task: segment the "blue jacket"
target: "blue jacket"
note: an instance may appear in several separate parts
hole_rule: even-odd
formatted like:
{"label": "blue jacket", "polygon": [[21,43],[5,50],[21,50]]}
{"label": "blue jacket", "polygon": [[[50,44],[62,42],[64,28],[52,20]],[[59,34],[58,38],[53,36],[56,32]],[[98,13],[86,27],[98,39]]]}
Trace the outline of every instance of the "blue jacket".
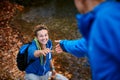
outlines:
{"label": "blue jacket", "polygon": [[[35,60],[34,62],[29,65],[26,69],[26,73],[29,74],[27,73],[32,73],[37,75],[40,76],[45,75],[49,70],[50,72],[50,60],[52,59],[51,54],[52,53],[48,53],[46,56],[46,62],[43,64],[42,65],[40,61],[40,57],[38,58],[34,57],[34,54],[35,50],[38,50],[37,46],[34,40],[33,40],[31,45],[29,46],[28,51],[28,61],[30,61],[30,59]],[[47,44],[46,43],[47,48],[53,49],[52,48],[52,42],[49,40]]]}
{"label": "blue jacket", "polygon": [[[60,42],[61,46],[62,47],[68,52],[79,57],[83,55],[81,52],[87,52],[88,54],[89,60],[91,67],[92,76],[92,80],[120,80],[120,3],[118,2],[112,2],[108,1],[110,2],[104,2],[94,8],[91,12],[84,14],[79,14],[75,17],[77,17],[78,25],[78,27],[84,38],[85,38],[86,42],[80,39],[79,41],[76,40],[72,42],[70,42],[70,44],[67,44],[69,42],[65,42],[64,40]],[[87,43],[87,45],[82,44],[82,42],[85,43]],[[82,48],[85,48],[86,46],[87,50]],[[80,46],[82,45],[83,47]],[[65,45],[66,43],[67,45]],[[84,50],[86,51],[83,51]]]}
{"label": "blue jacket", "polygon": [[87,43],[85,38],[80,38],[82,39],[70,40],[61,40],[60,43],[61,48],[62,46],[63,51],[67,52],[77,57],[82,57],[86,56],[87,52]]}

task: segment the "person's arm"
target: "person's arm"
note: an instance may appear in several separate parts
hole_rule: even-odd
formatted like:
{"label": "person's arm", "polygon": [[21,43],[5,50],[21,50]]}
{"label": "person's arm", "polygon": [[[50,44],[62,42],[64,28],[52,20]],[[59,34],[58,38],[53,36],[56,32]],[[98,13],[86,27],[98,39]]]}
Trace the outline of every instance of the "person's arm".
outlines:
{"label": "person's arm", "polygon": [[46,56],[47,53],[52,52],[49,48],[48,48],[41,50],[37,50],[35,45],[33,44],[31,44],[28,49],[28,58],[31,59],[35,59],[41,56],[42,55]]}
{"label": "person's arm", "polygon": [[[92,68],[94,69],[94,73],[95,75],[94,79],[104,79],[102,78],[106,79],[113,80],[117,79],[116,80],[120,79],[120,70],[119,66],[120,68],[119,62],[120,64],[120,21],[119,23],[120,19],[120,15],[119,17],[120,12],[118,8],[116,6],[116,10],[115,7],[113,10],[111,8],[110,10],[106,10],[102,11],[102,13],[97,16],[95,21],[94,24],[93,28],[92,28],[89,42],[90,46],[89,44],[89,52],[90,60],[92,61],[91,65],[91,69]],[[116,11],[117,9],[118,11],[118,12]],[[105,12],[107,11],[108,11],[109,12]],[[105,14],[106,13],[106,16]]]}
{"label": "person's arm", "polygon": [[36,51],[36,46],[33,44],[31,44],[28,49],[28,59],[30,60],[31,59],[35,60],[37,58],[34,56],[34,52]]}
{"label": "person's arm", "polygon": [[52,59],[50,61],[50,65],[52,73],[52,76],[50,77],[54,78],[56,74],[56,72]]}
{"label": "person's arm", "polygon": [[[77,57],[82,57],[86,55],[87,53],[87,43],[85,39],[86,38],[80,38],[82,39],[74,40],[60,40],[59,45],[60,43],[60,48],[62,48],[62,50],[71,54]],[[58,45],[58,47],[59,47],[59,46]],[[62,51],[61,50],[61,52],[62,52]]]}
{"label": "person's arm", "polygon": [[50,66],[52,71],[56,70],[55,69],[52,59],[50,61]]}
{"label": "person's arm", "polygon": [[52,51],[48,48],[46,48],[42,50],[35,50],[34,53],[35,58],[36,57],[40,57],[42,55],[46,56],[47,52],[48,53]]}

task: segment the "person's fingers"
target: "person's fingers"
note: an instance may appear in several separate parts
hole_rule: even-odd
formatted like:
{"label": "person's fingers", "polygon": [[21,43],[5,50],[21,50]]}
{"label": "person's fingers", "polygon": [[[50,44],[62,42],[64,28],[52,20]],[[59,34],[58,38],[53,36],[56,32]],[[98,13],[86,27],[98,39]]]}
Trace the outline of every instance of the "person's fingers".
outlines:
{"label": "person's fingers", "polygon": [[46,55],[44,51],[43,50],[42,53],[45,57]]}
{"label": "person's fingers", "polygon": [[39,51],[39,56],[42,55],[46,56],[46,53],[43,51],[45,50],[37,50],[37,53]]}
{"label": "person's fingers", "polygon": [[56,43],[58,43],[62,40],[55,40]]}
{"label": "person's fingers", "polygon": [[54,52],[55,51],[48,48],[47,48],[45,49],[44,50],[45,55],[46,54],[50,52]]}
{"label": "person's fingers", "polygon": [[60,44],[56,45],[55,49],[57,50],[58,49],[62,49],[60,45],[58,45]]}
{"label": "person's fingers", "polygon": [[63,51],[60,47],[56,47],[58,48],[55,48],[55,51],[58,53],[62,53]]}
{"label": "person's fingers", "polygon": [[60,44],[57,44],[55,47],[58,48],[56,47],[60,47]]}
{"label": "person's fingers", "polygon": [[43,53],[46,54],[49,52],[46,48],[44,51],[43,49]]}
{"label": "person's fingers", "polygon": [[[61,47],[60,44],[58,44],[55,46],[55,50],[58,54],[59,53],[63,52]],[[58,40],[58,42],[59,42],[59,41]]]}
{"label": "person's fingers", "polygon": [[48,52],[49,54],[49,52],[53,52],[54,51],[48,48],[46,48]]}
{"label": "person's fingers", "polygon": [[62,53],[64,51],[60,50],[55,51],[58,53]]}

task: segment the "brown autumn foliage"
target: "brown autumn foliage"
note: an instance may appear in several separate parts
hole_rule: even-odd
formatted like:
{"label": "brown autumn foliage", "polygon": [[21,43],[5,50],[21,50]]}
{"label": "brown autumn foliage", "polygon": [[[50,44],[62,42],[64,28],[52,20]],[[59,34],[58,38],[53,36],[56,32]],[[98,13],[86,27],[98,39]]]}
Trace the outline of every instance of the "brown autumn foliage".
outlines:
{"label": "brown autumn foliage", "polygon": [[22,77],[23,77],[23,75],[24,73],[19,71],[16,66],[16,55],[18,52],[19,47],[24,43],[22,43],[22,39],[24,39],[24,38],[21,34],[17,29],[10,25],[10,20],[11,22],[13,17],[14,17],[16,10],[18,7],[18,5],[13,4],[6,0],[4,0],[0,2],[0,10],[1,8],[0,15],[0,73],[1,71],[0,76],[0,80],[7,80],[5,79],[9,80],[18,79]]}
{"label": "brown autumn foliage", "polygon": [[0,37],[1,37],[0,42],[1,43],[0,46],[0,70],[1,74],[0,75],[0,79],[2,80],[9,79],[7,80],[19,78],[24,76],[22,75],[25,74],[21,72],[17,69],[16,65],[16,61],[15,58],[16,60],[16,55],[18,52],[19,47],[23,44],[22,43],[20,36],[21,37],[19,32],[17,30],[10,27],[3,27],[5,28],[0,28],[0,34],[2,34]]}
{"label": "brown autumn foliage", "polygon": [[[19,11],[22,11],[23,7],[16,4],[10,3],[9,0],[4,0],[0,2],[0,10],[1,8],[0,15],[0,73],[0,80],[18,80],[22,79],[23,80],[24,74],[24,72],[19,71],[16,65],[16,56],[18,52],[20,47],[23,43],[24,40],[24,42],[28,42],[28,37],[22,35],[24,34],[20,32],[17,25],[11,25],[10,22],[11,22],[13,18],[16,14],[17,9],[19,9]],[[83,64],[86,64],[86,59],[84,58],[79,59],[70,55],[66,55],[65,54],[61,55],[54,55],[54,60],[53,58],[56,68],[56,70],[57,72],[62,74],[69,78],[71,80],[86,80],[90,79],[90,70],[88,66],[87,67]]]}

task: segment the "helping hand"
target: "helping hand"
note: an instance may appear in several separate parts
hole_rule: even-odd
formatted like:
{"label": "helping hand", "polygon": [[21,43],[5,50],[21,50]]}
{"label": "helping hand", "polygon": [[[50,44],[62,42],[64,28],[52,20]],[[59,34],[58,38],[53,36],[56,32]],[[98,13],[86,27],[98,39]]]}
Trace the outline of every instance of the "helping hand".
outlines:
{"label": "helping hand", "polygon": [[55,51],[58,53],[62,53],[63,51],[59,43],[60,43],[61,40],[55,40],[56,43],[58,43],[55,47]]}

